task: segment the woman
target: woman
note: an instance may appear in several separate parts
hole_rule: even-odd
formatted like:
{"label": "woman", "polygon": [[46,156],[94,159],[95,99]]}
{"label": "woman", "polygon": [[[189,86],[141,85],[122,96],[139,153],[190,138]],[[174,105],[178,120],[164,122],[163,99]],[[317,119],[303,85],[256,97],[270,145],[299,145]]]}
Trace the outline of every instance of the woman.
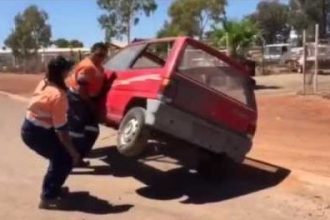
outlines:
{"label": "woman", "polygon": [[66,93],[65,78],[70,70],[72,65],[64,58],[60,56],[48,62],[48,70],[44,79],[39,83],[29,104],[24,122],[22,127],[21,134],[23,140],[26,145],[37,153],[50,161],[49,167],[43,181],[40,208],[56,208],[60,201],[63,190],[62,186],[71,171],[74,164],[78,164],[80,160],[80,156],[71,141],[68,131],[67,119],[68,103]]}

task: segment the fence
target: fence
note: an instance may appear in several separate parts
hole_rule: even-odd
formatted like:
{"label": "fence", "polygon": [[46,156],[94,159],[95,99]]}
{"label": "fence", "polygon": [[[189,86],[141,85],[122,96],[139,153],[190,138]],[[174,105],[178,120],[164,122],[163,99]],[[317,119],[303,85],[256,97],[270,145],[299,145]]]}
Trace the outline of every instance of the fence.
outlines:
{"label": "fence", "polygon": [[303,94],[315,94],[324,93],[330,92],[330,40],[322,39],[319,38],[319,27],[320,26],[316,25],[315,32],[307,36],[305,30],[303,36],[303,55],[298,62],[302,65],[303,79]]}
{"label": "fence", "polygon": [[[59,55],[66,57],[68,59],[76,62],[79,61],[89,54],[90,50],[89,48],[43,48],[38,50],[38,54],[32,55],[28,58],[22,59],[18,59],[14,57],[10,49],[0,49],[0,72],[23,72],[28,73],[45,72],[47,64],[49,60]],[[114,44],[109,43],[109,54],[110,56],[118,51],[120,47]]]}
{"label": "fence", "polygon": [[0,71],[5,72],[22,72],[29,73],[40,72],[44,72],[46,68],[48,62],[53,58],[59,55],[61,55],[75,62],[80,60],[89,53],[89,49],[82,48],[78,49],[54,48],[48,48],[46,49],[40,49],[37,54],[32,54],[28,57],[24,59],[15,58],[10,50],[6,51],[1,51],[0,56]]}

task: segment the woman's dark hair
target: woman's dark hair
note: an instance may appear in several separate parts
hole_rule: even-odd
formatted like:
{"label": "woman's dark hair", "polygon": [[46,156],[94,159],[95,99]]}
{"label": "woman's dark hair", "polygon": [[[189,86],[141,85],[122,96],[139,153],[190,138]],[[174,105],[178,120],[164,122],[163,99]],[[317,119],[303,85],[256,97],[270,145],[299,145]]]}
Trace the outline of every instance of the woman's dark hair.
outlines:
{"label": "woman's dark hair", "polygon": [[48,64],[48,69],[46,75],[46,77],[47,81],[54,84],[60,88],[66,90],[65,80],[65,76],[64,73],[68,71],[72,68],[73,64],[74,63],[67,60],[62,56],[58,56],[55,58],[51,59],[49,63]]}

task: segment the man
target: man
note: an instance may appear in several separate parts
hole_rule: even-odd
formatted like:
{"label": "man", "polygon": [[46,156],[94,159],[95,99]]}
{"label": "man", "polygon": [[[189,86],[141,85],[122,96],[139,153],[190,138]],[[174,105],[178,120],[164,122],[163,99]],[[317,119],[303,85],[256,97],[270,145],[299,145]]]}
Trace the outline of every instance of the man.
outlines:
{"label": "man", "polygon": [[[79,149],[78,150],[82,157],[85,157],[91,150],[99,134],[98,120],[96,99],[100,96],[104,89],[105,85],[105,75],[102,65],[106,58],[108,53],[107,45],[103,43],[97,43],[92,46],[91,55],[82,60],[81,62],[76,65],[67,81],[69,90],[68,94],[69,104],[70,107],[68,112],[70,136],[72,137],[75,144]],[[82,161],[80,166],[88,166],[87,162]]]}

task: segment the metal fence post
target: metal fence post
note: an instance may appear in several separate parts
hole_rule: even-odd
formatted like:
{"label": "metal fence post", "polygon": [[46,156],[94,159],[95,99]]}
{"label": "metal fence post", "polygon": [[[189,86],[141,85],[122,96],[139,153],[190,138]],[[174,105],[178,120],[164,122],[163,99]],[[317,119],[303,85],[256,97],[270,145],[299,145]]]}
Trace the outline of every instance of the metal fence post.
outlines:
{"label": "metal fence post", "polygon": [[302,68],[303,72],[303,94],[306,95],[306,59],[307,53],[306,49],[307,51],[306,38],[306,30],[303,30],[303,64]]}
{"label": "metal fence post", "polygon": [[313,86],[313,92],[314,94],[317,93],[318,87],[318,74],[319,64],[318,60],[319,44],[319,24],[316,24],[315,29],[315,67],[314,71]]}

